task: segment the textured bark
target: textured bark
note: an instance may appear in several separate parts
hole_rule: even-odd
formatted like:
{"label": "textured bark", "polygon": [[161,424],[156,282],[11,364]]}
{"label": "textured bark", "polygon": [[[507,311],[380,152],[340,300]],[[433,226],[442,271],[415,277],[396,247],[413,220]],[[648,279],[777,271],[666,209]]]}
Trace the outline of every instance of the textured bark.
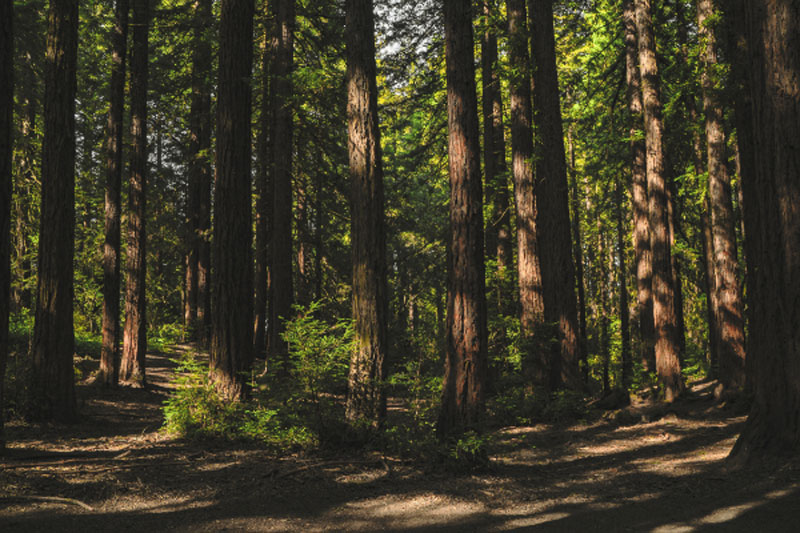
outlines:
{"label": "textured bark", "polygon": [[[539,260],[536,216],[537,208],[534,193],[532,119],[531,98],[530,65],[528,49],[528,36],[525,0],[506,0],[506,7],[508,16],[509,54],[512,75],[509,81],[511,114],[512,177],[514,184],[517,227],[517,263],[521,326],[524,336],[531,338],[543,322],[544,311],[541,273]],[[548,359],[549,354],[540,350],[535,353],[527,354],[526,361],[530,361],[531,367],[524,370],[526,374],[537,385],[548,386],[550,363]]]}
{"label": "textured bark", "polygon": [[635,0],[635,6],[646,142],[646,157],[650,235],[652,268],[653,319],[654,323],[656,370],[666,401],[672,401],[685,389],[680,370],[680,347],[678,322],[675,305],[675,289],[671,266],[671,252],[670,247],[668,193],[665,175],[663,147],[663,129],[659,88],[659,77],[656,59],[651,13],[650,0]]}
{"label": "textured bark", "polygon": [[39,239],[37,299],[32,349],[33,369],[33,415],[37,418],[72,422],[76,417],[76,406],[73,363],[74,342],[73,321],[74,194],[75,174],[75,109],[78,24],[78,0],[52,0],[50,4],[45,71],[44,136],[42,155],[42,172],[41,223]]}
{"label": "textured bark", "polygon": [[533,96],[534,118],[537,134],[535,149],[535,190],[537,206],[536,218],[540,260],[545,323],[556,325],[558,343],[554,347],[550,363],[550,388],[563,386],[576,390],[582,388],[579,365],[578,327],[574,269],[570,231],[567,178],[555,50],[552,0],[529,0],[529,17],[533,36],[532,44],[534,92]]}
{"label": "textured bark", "polygon": [[800,286],[800,203],[800,152],[797,148],[800,129],[800,4],[789,0],[738,0],[734,4],[734,20],[745,21],[743,32],[748,49],[745,63],[740,66],[745,74],[752,108],[736,109],[745,112],[741,124],[747,128],[753,141],[754,173],[743,172],[747,244],[750,333],[748,339],[748,358],[754,358],[754,402],[743,432],[731,453],[734,460],[743,462],[767,455],[797,455],[800,451]]}
{"label": "textured bark", "polygon": [[125,322],[122,356],[119,377],[120,381],[136,386],[144,386],[146,382],[146,365],[145,358],[147,345],[146,330],[146,240],[147,160],[148,156],[147,137],[148,44],[150,15],[149,0],[132,0],[132,16],[133,36],[131,58],[130,91],[131,97],[131,139],[129,209],[126,279]]}
{"label": "textured bark", "polygon": [[572,222],[571,226],[576,272],[579,331],[579,340],[581,375],[585,386],[589,385],[589,371],[587,337],[587,320],[584,267],[583,262],[583,249],[580,224],[581,225],[578,176],[576,172],[574,145],[572,131],[568,130],[570,186],[570,200],[572,215]]}
{"label": "textured bark", "polygon": [[14,57],[13,24],[13,0],[0,0],[0,454],[5,449],[4,417],[5,396],[4,392],[5,372],[9,350],[10,265],[11,251],[10,229],[11,225],[12,181],[12,145],[14,74],[13,61]]}
{"label": "textured bark", "polygon": [[276,27],[272,108],[272,157],[273,217],[270,284],[271,302],[268,345],[270,356],[285,364],[288,356],[288,347],[282,337],[285,328],[284,321],[290,318],[294,295],[292,268],[293,259],[292,230],[292,181],[293,113],[291,105],[292,94],[293,44],[295,20],[295,0],[276,0],[273,4]]}
{"label": "textured bark", "polygon": [[191,76],[192,92],[189,117],[187,221],[187,257],[185,285],[184,320],[190,339],[197,340],[207,338],[206,323],[208,312],[208,246],[210,223],[210,193],[212,177],[210,158],[211,140],[211,109],[210,80],[212,65],[211,41],[208,34],[213,23],[212,0],[196,0],[194,4],[192,72]]}
{"label": "textured bark", "polygon": [[110,90],[110,104],[107,123],[107,172],[105,188],[105,240],[103,248],[103,291],[102,348],[98,379],[106,386],[115,386],[118,382],[120,358],[120,280],[121,200],[123,138],[123,122],[129,6],[128,0],[117,0],[115,5],[114,26],[111,36],[112,60]]}
{"label": "textured bark", "polygon": [[372,0],[346,0],[348,145],[351,183],[351,235],[353,282],[352,310],[356,347],[351,357],[346,408],[346,416],[349,422],[365,421],[376,427],[385,415],[386,408],[384,386],[387,343],[387,292],[385,247],[383,174],[378,114],[373,11]]}
{"label": "textured bark", "polygon": [[701,57],[703,68],[702,79],[708,164],[709,201],[711,209],[712,246],[714,262],[715,287],[717,304],[715,311],[719,337],[719,379],[726,388],[741,389],[745,386],[745,348],[743,306],[738,276],[738,257],[730,178],[727,167],[726,140],[724,132],[724,115],[719,93],[721,80],[715,75],[714,70],[717,66],[716,31],[712,21],[714,10],[713,0],[697,0],[698,26],[702,44]]}
{"label": "textured bark", "polygon": [[627,99],[631,123],[630,131],[633,219],[633,239],[637,292],[637,320],[639,325],[640,343],[639,357],[646,371],[654,370],[655,366],[652,285],[652,260],[650,246],[650,233],[648,217],[646,159],[646,147],[641,128],[643,124],[640,75],[639,71],[638,40],[634,7],[634,0],[624,0]]}
{"label": "textured bark", "polygon": [[473,38],[470,0],[453,0],[445,3],[444,9],[448,108],[448,144],[450,187],[450,232],[448,272],[447,321],[446,357],[442,404],[437,427],[440,436],[457,433],[479,425],[483,416],[487,361],[487,336],[483,243],[483,223],[478,114],[473,61]]}
{"label": "textured bark", "polygon": [[[484,168],[486,188],[486,201],[492,205],[491,217],[486,226],[486,252],[495,256],[499,273],[509,266],[513,256],[511,237],[508,188],[503,121],[503,111],[498,63],[497,34],[498,29],[493,25],[499,9],[497,0],[483,0],[483,11],[486,18],[486,29],[481,38],[481,67],[484,151]],[[503,297],[498,289],[497,299],[500,311],[503,311]]]}
{"label": "textured bark", "polygon": [[716,285],[716,276],[714,267],[713,238],[710,216],[711,207],[708,196],[706,193],[703,212],[701,213],[703,258],[705,289],[707,301],[708,338],[709,342],[708,362],[711,376],[717,378],[719,358],[719,329],[717,323],[718,316],[719,318]]}
{"label": "textured bark", "polygon": [[270,137],[269,133],[271,120],[270,93],[271,60],[273,53],[272,43],[274,32],[269,14],[270,0],[263,0],[264,40],[262,55],[261,103],[257,151],[257,170],[255,188],[256,199],[255,224],[254,316],[253,353],[254,357],[266,357],[266,334],[268,303],[269,266],[269,245],[271,224],[272,204],[270,173]]}
{"label": "textured bark", "polygon": [[217,168],[215,188],[215,213],[213,225],[213,243],[214,277],[212,281],[212,337],[210,357],[210,373],[218,391],[228,400],[241,400],[247,395],[247,382],[243,374],[252,366],[252,324],[253,294],[251,188],[251,93],[250,80],[252,67],[254,0],[223,0],[221,8],[217,118]]}

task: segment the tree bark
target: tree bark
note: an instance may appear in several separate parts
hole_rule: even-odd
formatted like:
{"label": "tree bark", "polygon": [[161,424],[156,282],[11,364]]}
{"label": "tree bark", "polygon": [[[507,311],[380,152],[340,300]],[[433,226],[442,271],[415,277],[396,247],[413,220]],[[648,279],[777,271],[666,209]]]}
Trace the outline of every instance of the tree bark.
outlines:
{"label": "tree bark", "polygon": [[615,181],[615,213],[617,233],[616,237],[619,298],[620,331],[621,341],[621,381],[622,389],[627,392],[632,385],[633,375],[633,362],[631,354],[630,337],[630,323],[627,280],[628,276],[626,261],[625,238],[623,207],[624,196],[621,178],[617,177]]}
{"label": "tree bark", "polygon": [[800,204],[800,153],[797,149],[797,141],[800,137],[800,5],[788,0],[751,0],[734,2],[734,25],[741,24],[747,59],[738,66],[746,76],[746,84],[752,106],[736,110],[743,113],[740,124],[749,130],[746,134],[753,140],[754,172],[742,172],[747,244],[750,333],[748,339],[748,359],[754,358],[754,403],[742,433],[731,453],[734,462],[744,462],[768,455],[796,456],[800,450],[800,329],[798,323],[800,304]]}
{"label": "tree bark", "polygon": [[713,0],[697,0],[698,27],[701,39],[701,59],[703,66],[702,80],[707,146],[709,196],[711,210],[712,246],[713,251],[716,299],[716,320],[719,336],[719,379],[726,388],[737,390],[745,387],[745,345],[742,295],[738,277],[739,268],[730,178],[727,165],[723,110],[719,93],[721,80],[713,72],[717,68],[716,33],[713,20],[715,8]]}
{"label": "tree bark", "polygon": [[13,141],[12,132],[13,123],[14,63],[13,16],[13,0],[0,0],[0,454],[5,448],[4,416],[5,396],[5,372],[9,350],[9,308],[11,291],[10,278],[11,238],[10,240],[12,192],[13,187],[12,168]]}
{"label": "tree bark", "polygon": [[[521,328],[524,336],[531,339],[537,331],[540,335],[544,311],[542,291],[542,282],[539,258],[536,215],[537,209],[534,193],[532,120],[530,70],[527,23],[525,0],[507,0],[509,60],[512,74],[509,81],[511,114],[512,177],[514,184],[517,227],[517,262]],[[525,360],[530,362],[530,368],[524,369],[525,374],[537,385],[547,387],[549,383],[549,354],[537,350],[526,355]]]}
{"label": "tree bark", "polygon": [[111,37],[112,59],[110,104],[107,125],[107,176],[105,188],[105,240],[103,248],[103,290],[102,347],[98,379],[107,387],[117,385],[119,375],[120,353],[120,280],[121,200],[123,138],[123,122],[129,6],[128,0],[117,0],[115,7],[114,26]]}
{"label": "tree bark", "polygon": [[554,37],[552,0],[529,0],[529,15],[533,35],[532,44],[534,92],[533,96],[534,122],[537,132],[537,141],[535,147],[535,189],[537,209],[536,215],[545,323],[555,325],[557,342],[554,346],[550,362],[550,388],[565,386],[578,391],[582,388],[579,366],[579,339],[574,269],[570,231],[568,189]]}
{"label": "tree bark", "polygon": [[680,370],[680,352],[679,331],[675,305],[675,290],[670,256],[668,193],[664,169],[662,113],[659,90],[659,78],[651,16],[650,0],[635,0],[635,8],[637,29],[646,143],[646,157],[651,256],[652,260],[652,283],[656,370],[666,400],[671,403],[685,389]]}
{"label": "tree bark", "polygon": [[487,337],[483,240],[482,186],[481,181],[478,112],[473,60],[473,36],[470,0],[452,0],[445,3],[444,9],[448,108],[448,144],[450,187],[450,238],[449,242],[446,357],[442,404],[437,427],[440,436],[456,434],[479,425],[483,416],[487,363]]}
{"label": "tree bark", "polygon": [[126,317],[123,342],[123,351],[119,377],[121,381],[134,386],[144,386],[146,382],[147,321],[146,316],[146,226],[147,162],[148,158],[147,135],[148,47],[150,13],[149,0],[132,0],[132,20],[133,32],[130,87],[131,101],[131,124],[132,152],[130,158],[130,182],[126,294],[125,311]]}
{"label": "tree bark", "polygon": [[75,169],[75,110],[78,25],[78,2],[74,0],[51,0],[50,5],[45,70],[44,137],[42,152],[42,171],[41,224],[39,238],[37,299],[32,350],[33,368],[33,415],[37,418],[61,421],[74,421],[77,415],[74,382],[73,358],[74,348],[73,313],[74,199]]}
{"label": "tree bark", "polygon": [[292,94],[293,46],[295,19],[295,0],[276,0],[273,4],[276,28],[276,50],[274,61],[272,112],[272,157],[273,217],[270,284],[271,304],[268,336],[269,356],[277,360],[278,364],[288,365],[288,347],[282,336],[285,329],[284,321],[290,319],[294,299],[292,265],[293,261],[292,228],[292,165],[293,127]]}
{"label": "tree bark", "polygon": [[386,404],[384,388],[387,341],[387,278],[385,252],[383,173],[378,114],[373,11],[372,0],[347,0],[346,5],[348,116],[348,144],[351,186],[351,236],[353,279],[352,314],[354,321],[356,348],[351,356],[346,409],[346,417],[351,424],[362,420],[376,427],[385,416]]}
{"label": "tree bark", "polygon": [[627,99],[630,118],[630,138],[632,185],[633,222],[634,226],[633,238],[637,291],[637,320],[639,325],[640,343],[639,357],[646,372],[655,369],[652,287],[652,259],[650,247],[650,227],[648,217],[646,159],[645,139],[642,133],[643,114],[638,52],[638,41],[634,0],[624,0]]}
{"label": "tree bark", "polygon": [[[481,38],[481,76],[483,96],[482,102],[484,134],[484,167],[487,203],[492,205],[491,218],[486,227],[486,250],[495,256],[497,262],[498,276],[502,279],[506,268],[510,265],[513,256],[511,237],[509,203],[503,120],[503,111],[498,61],[497,30],[494,23],[498,13],[498,0],[483,0],[483,8],[486,19],[486,28]],[[501,292],[499,288],[497,297],[499,310],[503,311]]]}
{"label": "tree bark", "polygon": [[206,248],[209,240],[209,200],[212,177],[210,160],[211,140],[211,107],[210,80],[212,65],[211,39],[208,33],[213,25],[212,0],[196,0],[194,4],[192,70],[191,78],[192,92],[189,116],[189,127],[187,221],[188,250],[186,267],[184,320],[190,339],[196,340],[208,338],[204,325],[208,309],[206,302],[208,294],[208,268]]}
{"label": "tree bark", "polygon": [[251,196],[251,91],[250,82],[253,53],[253,32],[254,0],[222,0],[220,24],[219,75],[217,115],[217,164],[213,249],[215,275],[212,281],[212,337],[210,357],[210,373],[217,389],[227,400],[241,400],[247,395],[247,380],[243,375],[252,365],[252,334],[253,284]]}
{"label": "tree bark", "polygon": [[581,233],[581,223],[579,193],[579,180],[576,169],[573,137],[571,128],[567,134],[568,138],[570,185],[570,200],[572,215],[572,222],[571,226],[576,272],[579,333],[579,341],[581,374],[584,385],[589,386],[589,371],[587,337],[587,319],[585,285],[585,275],[583,261],[583,247]]}

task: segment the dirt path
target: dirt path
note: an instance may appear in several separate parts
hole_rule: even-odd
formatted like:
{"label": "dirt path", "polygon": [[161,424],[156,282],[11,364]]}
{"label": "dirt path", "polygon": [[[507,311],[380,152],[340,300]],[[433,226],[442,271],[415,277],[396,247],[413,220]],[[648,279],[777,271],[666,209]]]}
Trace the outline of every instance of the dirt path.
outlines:
{"label": "dirt path", "polygon": [[[734,442],[744,418],[713,403],[707,391],[697,388],[692,399],[657,421],[624,426],[609,420],[555,427],[546,425],[499,429],[489,471],[459,475],[427,470],[419,465],[359,457],[272,457],[262,450],[185,443],[160,433],[161,404],[169,392],[171,364],[166,355],[149,355],[151,388],[108,392],[92,387],[78,387],[84,420],[77,426],[10,425],[11,455],[0,460],[0,531],[511,531],[748,531],[800,531],[800,463],[766,471],[727,472],[721,462]],[[71,498],[89,505],[90,511],[73,502],[31,501],[31,496]]]}

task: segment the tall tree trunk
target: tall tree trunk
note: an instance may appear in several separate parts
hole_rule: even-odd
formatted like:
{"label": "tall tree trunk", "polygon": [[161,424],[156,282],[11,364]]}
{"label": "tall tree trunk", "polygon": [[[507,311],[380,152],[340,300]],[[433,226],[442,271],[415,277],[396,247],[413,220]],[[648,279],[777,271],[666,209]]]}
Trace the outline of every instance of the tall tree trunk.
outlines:
{"label": "tall tree trunk", "polygon": [[121,200],[123,138],[123,121],[129,6],[128,0],[117,0],[115,7],[114,28],[111,37],[112,56],[110,104],[107,125],[107,178],[105,188],[105,240],[103,248],[103,292],[102,345],[100,366],[98,379],[106,386],[116,386],[119,375],[120,347],[120,280]]}
{"label": "tall tree trunk", "polygon": [[610,347],[609,318],[611,314],[609,292],[609,284],[610,272],[608,265],[611,260],[610,250],[607,251],[605,230],[600,213],[596,212],[598,239],[597,257],[598,263],[599,277],[597,289],[598,309],[598,322],[600,342],[599,347],[599,352],[602,364],[602,386],[604,395],[610,393]]}
{"label": "tall tree trunk", "polygon": [[[486,227],[486,250],[496,258],[499,278],[502,278],[512,259],[512,251],[505,145],[503,122],[503,111],[498,63],[497,34],[498,29],[495,23],[498,13],[498,0],[483,0],[483,11],[486,18],[486,28],[481,38],[481,76],[483,97],[482,101],[484,134],[484,167],[487,203],[492,205],[491,218]],[[498,287],[498,311],[503,312],[501,291]]]}
{"label": "tall tree trunk", "polygon": [[570,187],[570,200],[572,215],[572,239],[574,259],[576,270],[577,294],[579,330],[579,340],[581,375],[585,386],[589,385],[589,371],[587,341],[587,322],[584,267],[583,262],[583,248],[581,234],[581,225],[579,191],[579,180],[575,163],[574,142],[571,128],[568,132]]}
{"label": "tall tree trunk", "polygon": [[615,213],[617,233],[616,237],[619,296],[620,331],[621,341],[621,381],[622,389],[627,392],[632,384],[633,374],[633,362],[631,354],[630,337],[630,321],[629,312],[626,257],[623,207],[624,195],[620,176],[615,179]]}
{"label": "tall tree trunk", "polygon": [[[517,220],[518,280],[520,307],[520,319],[523,335],[531,339],[543,322],[542,282],[538,251],[536,211],[536,199],[534,195],[532,118],[531,101],[530,64],[528,49],[528,36],[525,0],[506,0],[506,7],[508,15],[509,55],[512,75],[509,81],[511,114],[512,175],[514,183],[516,216]],[[525,360],[530,361],[531,367],[525,370],[525,374],[537,385],[547,387],[549,383],[549,367],[548,354],[538,351],[526,355]]]}
{"label": "tall tree trunk", "polygon": [[253,53],[253,32],[254,0],[222,0],[220,23],[219,78],[217,113],[217,172],[216,177],[213,252],[215,274],[212,283],[212,337],[210,357],[210,373],[218,391],[229,400],[242,400],[247,393],[246,380],[243,375],[252,365],[252,333],[253,285],[251,194],[251,91],[250,82]]}
{"label": "tall tree trunk", "polygon": [[796,456],[800,448],[800,330],[797,326],[800,309],[800,211],[800,180],[798,176],[800,157],[796,144],[800,134],[800,87],[797,82],[800,71],[800,5],[788,0],[748,0],[734,3],[734,24],[745,22],[743,34],[747,55],[743,68],[752,108],[736,109],[744,113],[739,124],[748,128],[746,134],[754,143],[753,173],[743,171],[744,211],[748,242],[747,246],[750,332],[748,339],[748,359],[754,358],[754,403],[742,433],[731,453],[734,460],[743,462],[767,455]]}
{"label": "tall tree trunk", "polygon": [[272,99],[272,157],[273,217],[270,284],[271,300],[268,340],[269,355],[284,364],[288,364],[288,347],[282,336],[285,329],[284,321],[290,318],[293,300],[292,257],[293,253],[292,238],[292,166],[293,126],[292,95],[293,45],[295,18],[295,0],[275,0],[274,7],[276,34]]}
{"label": "tall tree trunk", "polygon": [[555,49],[552,0],[529,0],[529,14],[533,36],[532,44],[534,91],[534,123],[538,132],[535,153],[535,185],[537,208],[536,218],[541,271],[545,324],[556,324],[556,337],[559,341],[554,346],[550,368],[550,388],[563,386],[576,390],[582,388],[579,365],[578,327],[574,269],[570,231],[568,189]]}
{"label": "tall tree trunk", "polygon": [[206,205],[205,198],[209,193],[211,185],[210,151],[211,147],[210,102],[210,79],[212,66],[211,39],[208,33],[213,25],[212,0],[196,0],[194,4],[192,69],[191,79],[192,89],[189,123],[189,164],[187,210],[187,224],[188,248],[185,285],[186,289],[184,319],[190,338],[196,340],[206,337],[203,324],[207,310],[205,303],[208,291],[208,265],[203,263],[204,248],[208,241],[209,222],[208,218],[210,205]]}
{"label": "tall tree trunk", "polygon": [[255,229],[254,316],[253,353],[254,357],[266,357],[266,334],[268,303],[269,263],[269,245],[271,224],[272,204],[270,173],[270,137],[269,133],[271,121],[270,91],[272,87],[270,83],[273,48],[274,29],[270,15],[270,0],[263,0],[264,40],[262,55],[261,106],[260,126],[257,147],[257,159],[258,163],[255,188],[256,196]]}
{"label": "tall tree trunk", "polygon": [[630,117],[630,132],[633,220],[634,227],[633,240],[637,290],[637,320],[639,325],[640,343],[639,357],[646,372],[655,369],[655,365],[652,284],[652,259],[650,247],[650,227],[648,217],[648,202],[645,140],[641,134],[643,122],[643,107],[642,102],[638,52],[638,41],[634,0],[624,0],[624,10],[627,98]]}
{"label": "tall tree trunk", "polygon": [[716,311],[719,336],[719,379],[726,388],[741,389],[745,384],[745,345],[742,295],[738,277],[738,257],[730,179],[727,166],[726,141],[723,126],[724,118],[719,93],[720,81],[713,71],[717,68],[716,31],[713,20],[715,8],[713,0],[697,0],[697,12],[699,33],[704,44],[701,50],[703,69],[702,80],[707,146],[709,195],[711,211],[712,243],[714,261],[715,287],[718,305]]}
{"label": "tall tree trunk", "polygon": [[144,386],[146,382],[146,350],[147,346],[146,291],[146,211],[148,150],[147,141],[148,44],[150,15],[149,0],[132,0],[132,13],[133,39],[132,45],[130,90],[131,98],[131,123],[132,153],[130,159],[130,180],[126,294],[125,310],[126,318],[124,332],[120,380],[135,386]]}
{"label": "tall tree trunk", "polygon": [[685,389],[680,371],[680,346],[678,324],[675,305],[675,291],[670,259],[668,194],[664,168],[662,111],[659,90],[659,77],[656,59],[651,13],[650,0],[635,0],[635,6],[645,127],[648,198],[652,268],[653,318],[654,319],[656,371],[667,401],[671,402]]}
{"label": "tall tree trunk", "polygon": [[479,425],[483,416],[487,361],[487,337],[483,240],[483,223],[478,114],[473,61],[473,36],[470,0],[452,0],[445,3],[444,9],[448,106],[448,144],[450,187],[450,230],[448,276],[446,357],[442,404],[437,427],[440,436],[457,433]]}
{"label": "tall tree trunk", "polygon": [[346,416],[351,423],[361,420],[377,426],[385,415],[386,404],[383,383],[386,373],[385,363],[387,346],[387,280],[385,248],[383,174],[378,114],[373,11],[372,0],[346,0],[348,119],[348,142],[351,186],[351,234],[353,281],[352,312],[354,323],[356,346],[350,361]]}
{"label": "tall tree trunk", "polygon": [[75,110],[78,25],[78,0],[51,0],[50,4],[45,71],[44,136],[42,155],[42,171],[41,224],[39,238],[37,299],[32,350],[33,360],[33,413],[37,418],[71,421],[76,418],[76,405],[73,363],[74,342],[73,321],[74,194],[75,174]]}
{"label": "tall tree trunk", "polygon": [[14,78],[13,0],[0,0],[0,454],[5,448],[4,417],[5,395],[5,373],[9,349],[10,266],[11,250],[10,230],[11,226],[13,136],[12,138]]}

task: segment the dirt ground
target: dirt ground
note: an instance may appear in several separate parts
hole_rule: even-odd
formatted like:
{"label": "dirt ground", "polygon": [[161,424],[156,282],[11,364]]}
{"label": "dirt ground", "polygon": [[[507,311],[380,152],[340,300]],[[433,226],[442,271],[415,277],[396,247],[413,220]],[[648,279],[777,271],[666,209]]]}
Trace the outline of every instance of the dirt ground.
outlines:
{"label": "dirt ground", "polygon": [[79,386],[82,422],[72,426],[10,424],[10,452],[0,460],[0,531],[436,531],[633,531],[660,532],[732,531],[761,532],[800,531],[800,463],[731,472],[723,462],[744,422],[741,412],[714,402],[709,384],[695,386],[689,397],[670,409],[637,407],[577,424],[503,428],[497,431],[489,468],[480,472],[455,474],[390,457],[302,456],[275,458],[262,450],[221,445],[198,445],[176,440],[161,432],[161,404],[170,390],[171,363],[166,355],[149,355],[149,389],[126,389],[110,392],[95,387]]}

